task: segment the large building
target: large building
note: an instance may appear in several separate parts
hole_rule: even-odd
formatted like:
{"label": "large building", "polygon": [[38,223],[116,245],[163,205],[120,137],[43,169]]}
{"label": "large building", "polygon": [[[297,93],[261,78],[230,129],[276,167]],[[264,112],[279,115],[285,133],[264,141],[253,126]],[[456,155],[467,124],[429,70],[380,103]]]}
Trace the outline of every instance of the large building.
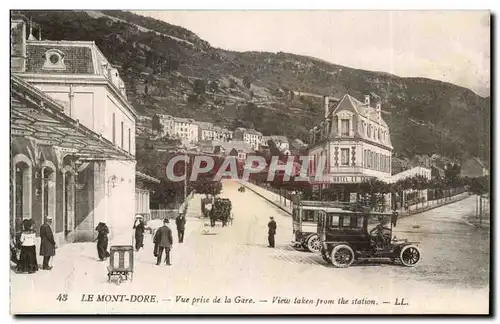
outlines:
{"label": "large building", "polygon": [[[62,41],[36,40],[31,33],[27,35],[26,20],[21,16],[11,16],[11,168],[11,228],[16,232],[20,231],[22,219],[33,219],[37,232],[45,216],[52,216],[56,243],[93,240],[96,236],[95,228],[98,222],[106,222],[110,228],[112,242],[119,239],[118,233],[129,233],[134,219],[135,205],[135,127],[137,114],[127,101],[124,83],[118,74],[94,43],[86,41]],[[129,243],[130,237],[126,234],[127,240],[119,243]]]}
{"label": "large building", "polygon": [[197,122],[199,128],[198,133],[199,139],[200,141],[211,140],[228,141],[232,139],[232,132],[225,128],[220,127],[208,122]]}
{"label": "large building", "polygon": [[187,141],[189,143],[194,143],[198,142],[199,132],[199,127],[197,122],[192,119],[176,117],[169,115],[159,115],[160,122],[163,126],[163,136],[167,135],[172,138],[176,138]]}
{"label": "large building", "polygon": [[242,127],[238,127],[234,132],[234,140],[242,141],[248,144],[251,148],[252,149],[256,151],[260,149],[259,148],[262,142],[263,135],[259,132],[254,129],[247,129]]}
{"label": "large building", "polygon": [[324,185],[335,183],[358,183],[373,177],[386,181],[391,178],[391,165],[392,147],[389,128],[381,116],[381,104],[377,102],[374,108],[371,104],[369,96],[365,96],[365,101],[361,102],[349,95],[345,96],[331,105],[330,99],[325,95],[324,107],[325,111],[323,120],[310,130],[310,147],[309,154],[312,160],[310,167],[311,176],[316,174],[318,161],[322,158],[326,161],[324,175],[321,181]]}

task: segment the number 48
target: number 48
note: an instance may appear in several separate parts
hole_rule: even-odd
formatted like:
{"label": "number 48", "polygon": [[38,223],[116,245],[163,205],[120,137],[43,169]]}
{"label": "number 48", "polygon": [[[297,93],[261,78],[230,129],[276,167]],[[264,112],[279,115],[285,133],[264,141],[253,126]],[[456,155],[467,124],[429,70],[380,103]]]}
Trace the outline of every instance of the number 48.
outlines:
{"label": "number 48", "polygon": [[67,294],[59,294],[57,298],[55,299],[58,301],[67,301]]}

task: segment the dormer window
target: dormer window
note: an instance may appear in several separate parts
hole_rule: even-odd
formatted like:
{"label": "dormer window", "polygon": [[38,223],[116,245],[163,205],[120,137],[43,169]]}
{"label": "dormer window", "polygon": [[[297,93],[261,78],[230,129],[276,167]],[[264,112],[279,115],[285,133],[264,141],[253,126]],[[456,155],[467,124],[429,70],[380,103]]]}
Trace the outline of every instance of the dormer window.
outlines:
{"label": "dormer window", "polygon": [[65,54],[61,51],[56,49],[52,49],[47,51],[46,51],[44,55],[45,61],[43,67],[43,69],[50,70],[65,70],[66,68],[64,61]]}

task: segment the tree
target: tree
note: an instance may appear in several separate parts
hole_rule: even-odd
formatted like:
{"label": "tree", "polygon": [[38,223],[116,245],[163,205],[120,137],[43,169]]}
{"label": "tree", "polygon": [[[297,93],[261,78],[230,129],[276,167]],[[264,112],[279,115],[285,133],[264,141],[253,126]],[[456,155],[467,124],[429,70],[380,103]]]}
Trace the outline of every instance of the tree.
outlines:
{"label": "tree", "polygon": [[219,90],[219,86],[217,82],[216,81],[212,81],[210,84],[210,88],[212,92],[215,92]]}
{"label": "tree", "polygon": [[163,132],[163,125],[160,121],[160,120],[159,116],[155,114],[152,118],[152,129],[153,131],[159,133],[157,134],[162,134]]}
{"label": "tree", "polygon": [[244,76],[243,80],[243,84],[249,89],[251,88],[251,82],[249,77],[248,76]]}
{"label": "tree", "polygon": [[222,183],[219,181],[214,181],[209,177],[202,177],[197,180],[198,181],[190,182],[190,184],[195,191],[195,192],[199,194],[203,194],[207,196],[211,195],[214,196],[219,195],[222,189]]}
{"label": "tree", "polygon": [[202,95],[205,93],[206,87],[206,83],[204,79],[196,79],[193,85],[193,90],[196,95]]}

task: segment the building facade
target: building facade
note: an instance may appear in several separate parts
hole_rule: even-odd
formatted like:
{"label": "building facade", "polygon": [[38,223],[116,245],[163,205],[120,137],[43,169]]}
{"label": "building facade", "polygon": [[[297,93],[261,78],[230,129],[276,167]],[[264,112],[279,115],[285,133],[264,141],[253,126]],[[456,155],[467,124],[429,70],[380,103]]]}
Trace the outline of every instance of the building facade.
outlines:
{"label": "building facade", "polygon": [[237,140],[242,141],[246,143],[250,146],[252,150],[256,151],[260,149],[259,148],[262,142],[263,137],[262,133],[259,132],[254,129],[248,129],[240,127],[234,131],[234,139]]}
{"label": "building facade", "polygon": [[312,161],[309,170],[311,175],[315,175],[318,170],[318,163],[322,158],[325,162],[322,180],[320,182],[326,185],[334,183],[358,183],[370,178],[377,178],[387,182],[391,177],[391,165],[392,147],[389,128],[381,116],[381,104],[377,103],[373,108],[370,103],[370,96],[365,96],[365,101],[361,102],[349,95],[345,95],[342,99],[333,103],[325,96],[324,106],[325,112],[323,120],[310,130],[310,147],[309,154]]}
{"label": "building facade", "polygon": [[232,132],[225,128],[220,127],[208,122],[197,122],[199,128],[198,133],[199,141],[212,140],[224,141],[228,141],[232,139]]}
{"label": "building facade", "polygon": [[15,232],[20,232],[22,219],[33,219],[37,232],[45,216],[53,217],[53,228],[57,244],[79,241],[91,241],[96,237],[95,226],[100,222],[106,222],[111,229],[111,239],[118,239],[117,233],[128,233],[134,218],[135,206],[135,129],[137,114],[127,101],[124,84],[119,75],[96,46],[94,42],[37,40],[31,35],[26,35],[26,20],[21,16],[12,16],[11,29],[13,48],[11,52],[11,200],[12,204],[11,227]]}

